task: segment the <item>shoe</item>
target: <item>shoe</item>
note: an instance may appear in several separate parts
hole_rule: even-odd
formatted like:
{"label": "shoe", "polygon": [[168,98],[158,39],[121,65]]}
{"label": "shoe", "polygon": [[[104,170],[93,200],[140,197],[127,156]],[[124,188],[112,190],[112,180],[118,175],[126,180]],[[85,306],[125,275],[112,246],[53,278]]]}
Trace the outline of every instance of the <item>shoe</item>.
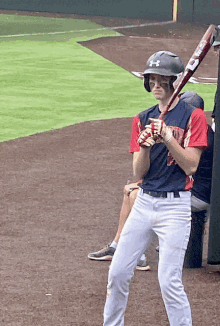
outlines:
{"label": "shoe", "polygon": [[158,246],[155,248],[156,252],[159,252],[159,246]]}
{"label": "shoe", "polygon": [[147,263],[146,257],[142,260],[140,259],[136,267],[136,271],[137,270],[147,271],[150,270],[150,267]]}
{"label": "shoe", "polygon": [[114,256],[115,248],[114,248],[109,245],[112,243],[110,243],[107,245],[102,249],[96,252],[90,253],[88,256],[89,259],[94,260],[108,260],[106,261],[112,260],[113,254]]}

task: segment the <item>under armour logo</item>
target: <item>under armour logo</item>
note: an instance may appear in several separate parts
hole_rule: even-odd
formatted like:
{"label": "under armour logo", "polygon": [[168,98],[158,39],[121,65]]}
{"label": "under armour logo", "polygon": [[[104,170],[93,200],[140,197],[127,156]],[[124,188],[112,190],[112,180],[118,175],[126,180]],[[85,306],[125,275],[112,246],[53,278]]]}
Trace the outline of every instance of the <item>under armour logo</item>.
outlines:
{"label": "under armour logo", "polygon": [[151,60],[149,65],[151,68],[154,64],[155,65],[158,67],[160,62],[160,60],[155,61],[157,62],[152,61]]}

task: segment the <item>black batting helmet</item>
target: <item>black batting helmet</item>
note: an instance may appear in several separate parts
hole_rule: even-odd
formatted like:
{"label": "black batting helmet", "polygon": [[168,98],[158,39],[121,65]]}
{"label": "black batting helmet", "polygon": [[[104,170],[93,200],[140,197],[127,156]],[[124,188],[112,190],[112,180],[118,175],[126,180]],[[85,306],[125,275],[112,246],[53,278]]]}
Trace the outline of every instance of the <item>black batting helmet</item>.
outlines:
{"label": "black batting helmet", "polygon": [[149,79],[149,75],[152,74],[156,74],[166,76],[171,76],[171,88],[173,88],[173,83],[177,78],[178,75],[184,71],[184,65],[180,58],[175,54],[168,51],[160,51],[155,53],[148,59],[145,70],[143,73],[144,79],[144,86],[147,91],[150,92]]}
{"label": "black batting helmet", "polygon": [[181,93],[180,99],[183,100],[188,103],[197,108],[199,108],[203,110],[204,110],[204,102],[203,98],[196,93],[195,92],[187,91],[182,94]]}

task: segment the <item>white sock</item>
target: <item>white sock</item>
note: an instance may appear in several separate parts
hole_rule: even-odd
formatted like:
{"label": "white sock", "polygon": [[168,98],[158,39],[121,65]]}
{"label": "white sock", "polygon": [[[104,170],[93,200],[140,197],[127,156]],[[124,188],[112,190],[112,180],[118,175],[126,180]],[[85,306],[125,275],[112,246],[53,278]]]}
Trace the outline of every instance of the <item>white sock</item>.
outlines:
{"label": "white sock", "polygon": [[142,254],[141,258],[140,259],[140,260],[144,260],[146,258],[145,254]]}
{"label": "white sock", "polygon": [[112,247],[115,249],[117,248],[118,243],[113,240],[110,245]]}

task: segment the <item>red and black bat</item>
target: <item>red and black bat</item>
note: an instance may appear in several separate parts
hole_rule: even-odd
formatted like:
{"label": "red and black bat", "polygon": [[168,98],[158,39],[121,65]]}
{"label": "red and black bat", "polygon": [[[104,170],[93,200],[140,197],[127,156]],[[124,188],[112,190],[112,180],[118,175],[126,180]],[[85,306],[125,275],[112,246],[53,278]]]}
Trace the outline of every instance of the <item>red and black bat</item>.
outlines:
{"label": "red and black bat", "polygon": [[180,92],[187,82],[197,69],[200,64],[211,47],[216,38],[218,34],[218,31],[216,26],[214,25],[210,25],[200,41],[195,51],[189,61],[179,82],[177,87],[171,97],[165,110],[160,114],[159,119],[163,120],[165,116],[170,108],[172,104]]}

